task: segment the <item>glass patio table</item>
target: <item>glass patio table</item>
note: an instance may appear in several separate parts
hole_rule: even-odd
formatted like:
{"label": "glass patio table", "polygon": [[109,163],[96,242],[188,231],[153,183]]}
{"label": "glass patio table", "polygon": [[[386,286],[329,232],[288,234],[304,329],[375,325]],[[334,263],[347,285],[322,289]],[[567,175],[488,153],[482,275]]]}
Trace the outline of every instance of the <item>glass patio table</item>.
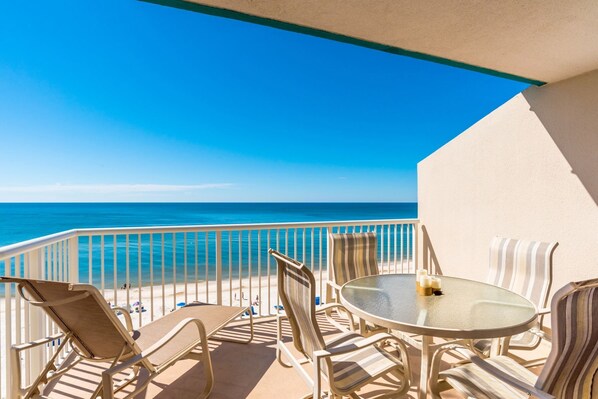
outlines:
{"label": "glass patio table", "polygon": [[443,296],[419,296],[415,288],[415,274],[389,274],[360,278],[346,283],[340,290],[340,301],[350,311],[362,319],[390,329],[422,336],[421,343],[422,358],[420,379],[419,398],[426,398],[428,389],[428,377],[432,355],[435,349],[433,337],[464,339],[497,338],[519,334],[535,326],[537,315],[536,307],[525,298],[511,291],[492,285],[460,278],[441,276]]}

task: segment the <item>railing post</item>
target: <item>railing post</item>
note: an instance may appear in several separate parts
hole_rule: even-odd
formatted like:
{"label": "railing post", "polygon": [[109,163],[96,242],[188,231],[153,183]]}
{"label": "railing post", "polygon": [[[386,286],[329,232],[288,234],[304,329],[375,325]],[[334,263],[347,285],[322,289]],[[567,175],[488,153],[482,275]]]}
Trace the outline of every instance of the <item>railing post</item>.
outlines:
{"label": "railing post", "polygon": [[78,240],[78,236],[76,235],[73,237],[68,239],[69,259],[68,257],[69,278],[70,283],[79,283],[79,259]]}
{"label": "railing post", "polygon": [[[10,360],[11,336],[12,326],[11,328],[12,320],[12,299],[11,284],[5,285],[4,314],[5,319],[4,322],[4,342],[0,342],[0,346],[3,346],[5,354],[4,359],[0,358],[0,368],[5,367],[5,384],[3,388],[2,384],[2,370],[0,370],[0,399],[6,392],[6,399],[14,394],[13,386],[12,382],[13,380]],[[4,273],[7,277],[12,275],[10,266],[11,258],[8,257],[0,261],[4,263]],[[2,390],[4,387],[4,393]]]}
{"label": "railing post", "polygon": [[215,251],[216,265],[216,296],[217,304],[220,305],[222,304],[222,233],[219,229],[216,233]]}
{"label": "railing post", "polygon": [[[43,279],[47,277],[44,275],[43,270],[45,259],[43,252],[43,249],[37,249],[28,253],[28,271],[26,275],[28,278],[35,279]],[[44,313],[41,308],[34,306],[30,306],[29,311],[29,318],[30,338],[32,341],[44,337]],[[29,362],[30,371],[29,375],[34,378],[42,371],[42,367],[45,363],[44,354],[44,347],[31,348],[30,352],[30,364]]]}

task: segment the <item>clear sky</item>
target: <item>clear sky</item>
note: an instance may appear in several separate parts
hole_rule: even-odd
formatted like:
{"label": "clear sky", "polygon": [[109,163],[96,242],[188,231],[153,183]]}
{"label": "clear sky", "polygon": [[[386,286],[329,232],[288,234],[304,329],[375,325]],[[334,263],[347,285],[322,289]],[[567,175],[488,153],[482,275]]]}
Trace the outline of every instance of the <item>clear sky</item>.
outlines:
{"label": "clear sky", "polygon": [[417,163],[524,88],[525,84],[464,70],[290,32],[131,0],[82,1],[78,0],[44,1],[0,1],[0,202],[23,201],[417,201]]}

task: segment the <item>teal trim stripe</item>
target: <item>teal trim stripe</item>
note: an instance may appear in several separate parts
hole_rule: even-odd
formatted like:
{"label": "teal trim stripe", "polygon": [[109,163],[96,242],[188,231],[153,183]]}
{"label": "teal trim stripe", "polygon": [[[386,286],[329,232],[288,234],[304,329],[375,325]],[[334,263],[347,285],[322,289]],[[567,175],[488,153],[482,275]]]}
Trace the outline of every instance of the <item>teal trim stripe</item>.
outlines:
{"label": "teal trim stripe", "polygon": [[232,10],[199,4],[183,0],[140,0],[147,2],[226,18],[253,23],[275,28],[337,41],[386,52],[392,54],[401,55],[442,64],[495,76],[538,86],[544,85],[545,82],[498,71],[427,54],[408,50],[365,40],[308,27],[257,16],[246,14]]}

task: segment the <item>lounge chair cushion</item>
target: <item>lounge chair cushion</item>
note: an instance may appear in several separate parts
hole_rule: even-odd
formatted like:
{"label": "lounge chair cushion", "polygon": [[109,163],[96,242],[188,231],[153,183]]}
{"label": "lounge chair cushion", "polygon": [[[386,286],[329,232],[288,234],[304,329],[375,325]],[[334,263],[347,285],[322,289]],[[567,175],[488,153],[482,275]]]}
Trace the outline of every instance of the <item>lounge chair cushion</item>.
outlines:
{"label": "lounge chair cushion", "polygon": [[[242,314],[247,308],[241,307],[212,305],[199,302],[195,302],[187,305],[152,322],[142,327],[138,330],[134,331],[133,337],[142,351],[146,350],[174,328],[178,323],[187,318],[196,318],[202,321],[206,330],[206,334],[208,338],[215,334],[222,327]],[[199,338],[198,330],[193,323],[186,328],[173,340],[149,358],[153,365],[158,365],[171,358],[177,353]]]}

